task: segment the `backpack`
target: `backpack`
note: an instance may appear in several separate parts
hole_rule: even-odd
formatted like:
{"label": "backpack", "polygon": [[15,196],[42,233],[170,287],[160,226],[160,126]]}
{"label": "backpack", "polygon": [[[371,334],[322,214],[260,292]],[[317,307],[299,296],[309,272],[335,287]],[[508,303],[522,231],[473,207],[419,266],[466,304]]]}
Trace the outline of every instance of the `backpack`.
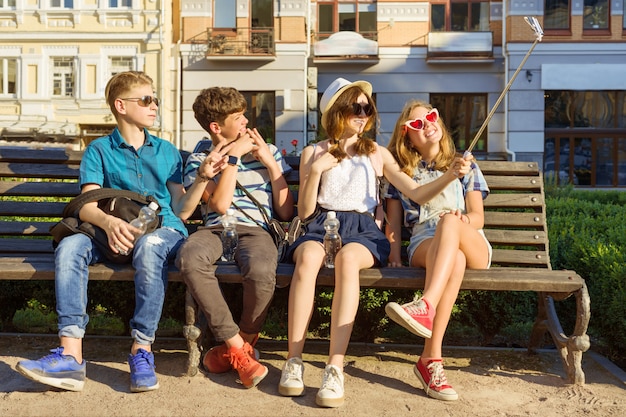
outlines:
{"label": "backpack", "polygon": [[[84,204],[97,201],[98,207],[106,213],[120,218],[128,222],[137,217],[141,208],[153,201],[158,203],[154,197],[140,194],[132,191],[108,188],[101,188],[79,194],[66,205],[63,211],[63,219],[49,229],[53,239],[53,244],[55,248],[63,238],[80,232],[91,238],[107,259],[115,263],[129,263],[132,259],[132,249],[127,253],[123,254],[114,252],[109,246],[107,234],[104,230],[90,223],[81,221],[79,217],[79,213]],[[148,224],[146,233],[154,232],[160,225],[161,218],[157,216],[155,220]]]}

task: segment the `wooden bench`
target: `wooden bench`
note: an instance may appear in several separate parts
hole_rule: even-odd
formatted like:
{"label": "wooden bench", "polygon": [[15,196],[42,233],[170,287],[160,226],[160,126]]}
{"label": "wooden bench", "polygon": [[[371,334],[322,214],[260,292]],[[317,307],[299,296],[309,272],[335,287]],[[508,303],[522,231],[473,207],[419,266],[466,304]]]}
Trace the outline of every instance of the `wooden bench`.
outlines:
{"label": "wooden bench", "polygon": [[[536,292],[538,297],[538,311],[530,339],[529,351],[534,351],[542,344],[546,331],[550,334],[560,354],[569,383],[584,384],[584,374],[581,366],[582,355],[590,346],[586,332],[590,316],[590,303],[585,281],[573,271],[553,270],[550,264],[543,183],[542,175],[536,163],[492,161],[479,161],[480,166],[492,192],[485,201],[485,234],[494,247],[492,269],[467,271],[461,289],[466,290],[527,291]],[[57,149],[46,149],[0,148],[0,280],[54,280],[54,263],[53,250],[48,230],[58,219],[65,204],[49,198],[75,196],[79,191],[76,181],[82,152]],[[424,285],[424,270],[415,268],[387,268],[364,269],[360,277],[362,286],[391,289],[422,289]],[[198,308],[192,297],[187,294],[184,333],[189,346],[188,375],[197,374],[201,354],[199,344],[203,332],[197,326]],[[132,281],[134,272],[131,266],[99,264],[90,267],[90,280]],[[576,324],[571,335],[566,335],[561,326],[553,303],[574,295],[576,302]],[[237,283],[242,281],[236,265],[223,263],[218,266],[217,273],[222,282]],[[289,285],[294,265],[280,264],[277,271],[277,286]],[[334,271],[323,268],[318,277],[318,285],[330,286],[334,284]],[[169,281],[182,281],[179,273],[173,266],[169,273]],[[290,184],[298,184],[298,175],[295,171],[287,177]],[[298,157],[288,157],[288,162],[297,169]],[[20,215],[24,220],[6,219]]]}

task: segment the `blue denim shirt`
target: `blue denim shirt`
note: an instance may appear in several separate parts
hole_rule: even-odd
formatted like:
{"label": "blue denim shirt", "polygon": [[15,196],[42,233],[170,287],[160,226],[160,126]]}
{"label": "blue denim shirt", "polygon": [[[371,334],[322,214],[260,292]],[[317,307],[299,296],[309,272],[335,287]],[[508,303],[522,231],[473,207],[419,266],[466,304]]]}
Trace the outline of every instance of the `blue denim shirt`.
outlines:
{"label": "blue denim shirt", "polygon": [[111,188],[128,190],[136,192],[145,196],[150,195],[156,198],[161,208],[162,226],[175,229],[187,236],[188,232],[180,218],[175,215],[171,207],[172,199],[166,184],[170,182],[182,184],[182,159],[179,152],[174,145],[145,131],[146,142],[137,150],[127,144],[116,127],[111,134],[92,141],[86,148],[80,165],[79,184],[81,188],[87,184],[96,184],[104,188]]}

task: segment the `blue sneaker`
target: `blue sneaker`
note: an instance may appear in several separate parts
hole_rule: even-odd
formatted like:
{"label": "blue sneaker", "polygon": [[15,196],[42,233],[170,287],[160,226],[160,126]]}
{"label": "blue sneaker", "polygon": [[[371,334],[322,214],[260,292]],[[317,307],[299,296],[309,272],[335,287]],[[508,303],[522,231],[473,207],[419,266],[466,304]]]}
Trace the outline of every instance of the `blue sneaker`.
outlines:
{"label": "blue sneaker", "polygon": [[158,389],[159,385],[155,371],[154,357],[153,353],[140,348],[135,355],[129,354],[128,360],[130,367],[130,374],[131,382],[130,386],[131,392],[144,392]]}
{"label": "blue sneaker", "polygon": [[86,376],[86,364],[84,360],[79,364],[72,355],[63,355],[64,347],[59,347],[51,350],[52,353],[38,360],[26,360],[18,362],[16,369],[23,375],[32,380],[58,388],[73,391],[80,391],[83,389]]}

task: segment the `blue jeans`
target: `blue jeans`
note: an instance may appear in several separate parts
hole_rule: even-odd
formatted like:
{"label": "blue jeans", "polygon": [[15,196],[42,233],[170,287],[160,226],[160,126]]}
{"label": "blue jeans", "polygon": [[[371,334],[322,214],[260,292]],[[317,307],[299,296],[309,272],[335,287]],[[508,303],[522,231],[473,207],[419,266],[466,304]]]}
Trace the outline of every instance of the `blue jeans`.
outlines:
{"label": "blue jeans", "polygon": [[[168,264],[174,259],[179,248],[185,238],[180,232],[170,228],[160,228],[153,232],[142,237],[136,242],[132,263],[136,271],[134,276],[135,288],[135,311],[130,323],[132,336],[138,344],[149,345],[153,343],[161,315],[167,282]],[[55,281],[59,336],[83,338],[89,317],[86,311],[87,306],[88,266],[102,261],[106,259],[100,250],[95,246],[90,238],[82,234],[77,234],[64,238],[55,250]]]}

